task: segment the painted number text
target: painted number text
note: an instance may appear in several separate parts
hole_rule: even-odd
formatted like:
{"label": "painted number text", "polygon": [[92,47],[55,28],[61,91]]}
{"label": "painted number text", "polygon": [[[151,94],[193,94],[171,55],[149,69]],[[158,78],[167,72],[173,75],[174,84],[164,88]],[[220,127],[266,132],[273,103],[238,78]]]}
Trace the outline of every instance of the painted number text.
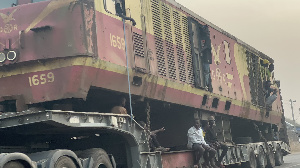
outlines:
{"label": "painted number text", "polygon": [[34,75],[30,77],[28,77],[29,81],[29,85],[32,86],[42,85],[47,83],[51,83],[54,82],[54,76],[53,72],[50,72],[46,74]]}
{"label": "painted number text", "polygon": [[119,36],[113,35],[110,33],[110,42],[111,46],[119,49],[125,50],[125,42],[124,38],[123,38]]}

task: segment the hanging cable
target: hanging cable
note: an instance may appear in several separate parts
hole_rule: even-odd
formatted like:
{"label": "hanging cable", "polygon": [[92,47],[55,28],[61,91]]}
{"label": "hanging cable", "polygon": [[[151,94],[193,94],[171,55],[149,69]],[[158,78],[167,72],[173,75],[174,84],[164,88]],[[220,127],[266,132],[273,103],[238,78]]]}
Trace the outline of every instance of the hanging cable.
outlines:
{"label": "hanging cable", "polygon": [[132,111],[132,104],[131,95],[130,80],[129,68],[128,61],[127,46],[126,33],[125,24],[125,20],[123,17],[123,26],[124,32],[125,48],[126,56],[127,68],[128,84],[128,90],[129,88],[128,92],[129,96],[130,108],[131,124],[132,125],[133,116]]}

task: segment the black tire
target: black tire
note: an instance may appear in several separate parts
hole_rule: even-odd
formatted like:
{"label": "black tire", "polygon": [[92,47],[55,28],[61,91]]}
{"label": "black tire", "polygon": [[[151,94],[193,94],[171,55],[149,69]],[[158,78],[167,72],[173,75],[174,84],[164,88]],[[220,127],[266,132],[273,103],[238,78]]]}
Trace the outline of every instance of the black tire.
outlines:
{"label": "black tire", "polygon": [[87,158],[92,157],[94,161],[92,168],[113,168],[113,167],[108,155],[107,154],[103,149],[99,148],[92,148],[87,150],[76,152],[79,158]]}
{"label": "black tire", "polygon": [[21,162],[17,161],[9,161],[11,162],[7,162],[3,167],[4,168],[25,168],[25,167]]}
{"label": "black tire", "polygon": [[257,164],[255,154],[253,149],[251,148],[249,152],[249,161],[242,163],[242,168],[257,168]]}
{"label": "black tire", "polygon": [[267,157],[267,168],[274,168],[275,166],[275,156],[273,151],[272,146],[269,146],[269,153]]}
{"label": "black tire", "polygon": [[283,158],[283,154],[281,150],[281,147],[279,146],[276,147],[275,156],[275,165],[278,166],[282,165],[284,162]]}
{"label": "black tire", "polygon": [[260,146],[259,149],[257,159],[257,168],[265,168],[267,164],[267,158],[262,146]]}
{"label": "black tire", "polygon": [[59,157],[57,161],[55,163],[54,168],[77,168],[77,167],[74,162],[70,157],[66,156],[63,156]]}

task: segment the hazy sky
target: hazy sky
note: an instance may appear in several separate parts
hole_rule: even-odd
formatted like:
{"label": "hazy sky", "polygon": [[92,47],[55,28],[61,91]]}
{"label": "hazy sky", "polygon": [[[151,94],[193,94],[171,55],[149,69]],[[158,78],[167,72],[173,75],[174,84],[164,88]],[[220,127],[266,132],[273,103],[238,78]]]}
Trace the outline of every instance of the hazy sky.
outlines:
{"label": "hazy sky", "polygon": [[299,112],[300,104],[300,73],[300,51],[300,0],[175,0],[179,3],[226,31],[260,51],[271,57],[275,60],[275,79],[281,81],[281,85],[283,100],[283,104],[285,111],[286,118],[292,118],[289,100],[290,99],[298,101],[294,105],[295,118],[299,124],[300,122],[300,116]]}

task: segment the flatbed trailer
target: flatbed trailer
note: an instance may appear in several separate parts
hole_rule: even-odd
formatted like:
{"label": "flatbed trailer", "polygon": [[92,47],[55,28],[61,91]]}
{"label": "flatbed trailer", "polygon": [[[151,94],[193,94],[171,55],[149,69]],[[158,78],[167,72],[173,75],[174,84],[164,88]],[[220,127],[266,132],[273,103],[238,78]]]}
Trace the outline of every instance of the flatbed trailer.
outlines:
{"label": "flatbed trailer", "polygon": [[[59,140],[65,143],[76,143],[75,141],[94,138],[99,139],[104,133],[113,132],[119,134],[127,140],[129,147],[125,150],[129,150],[130,156],[127,156],[129,160],[131,167],[157,167],[161,168],[172,167],[192,167],[194,162],[194,155],[192,150],[185,150],[165,152],[149,152],[149,145],[145,130],[134,120],[128,115],[119,115],[107,113],[91,112],[82,112],[51,110],[39,111],[34,112],[30,111],[6,113],[0,116],[0,126],[1,140],[12,140],[19,137],[19,141],[28,138],[43,137],[42,141],[38,141],[33,144],[15,147],[3,146],[0,147],[0,168],[11,161],[16,161],[25,165],[29,165],[33,168],[54,168],[56,163],[60,157],[66,156],[72,159],[78,167],[87,168],[91,168],[95,160],[90,156],[79,158],[81,151],[66,149],[57,149],[49,143],[60,138],[54,138],[62,135],[66,136]],[[290,151],[289,146],[285,143],[281,141],[269,141],[266,143],[255,143],[228,145],[229,149],[222,163],[225,165],[244,164],[256,164],[256,158],[260,158],[266,166],[268,157],[273,157],[273,161],[282,162],[282,156]],[[272,155],[265,155],[267,148],[266,144],[272,151]],[[113,156],[109,160],[116,166]],[[44,152],[31,152],[38,149]],[[15,153],[15,151],[23,151],[23,153]],[[92,143],[97,143],[93,139]],[[101,151],[104,149],[97,148]],[[79,156],[76,155],[78,152]]]}

